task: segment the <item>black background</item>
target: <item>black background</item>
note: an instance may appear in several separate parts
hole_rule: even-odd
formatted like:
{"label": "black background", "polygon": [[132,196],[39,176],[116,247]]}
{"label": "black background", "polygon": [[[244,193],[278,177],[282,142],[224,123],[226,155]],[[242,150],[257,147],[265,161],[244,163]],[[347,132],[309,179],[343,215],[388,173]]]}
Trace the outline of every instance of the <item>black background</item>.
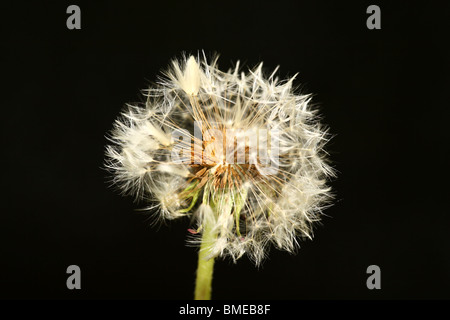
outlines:
{"label": "black background", "polygon": [[[107,185],[107,173],[101,169],[104,156],[105,136],[125,103],[142,101],[140,90],[147,88],[174,57],[179,57],[181,52],[195,53],[199,50],[220,53],[219,65],[225,70],[237,59],[251,67],[263,60],[268,72],[280,64],[280,76],[284,77],[299,72],[297,84],[306,92],[315,94],[314,99],[334,137],[327,147],[339,177],[331,183],[336,196],[336,202],[315,232],[314,241],[303,242],[297,256],[273,249],[262,267],[256,268],[244,257],[235,266],[229,259],[216,262],[213,295],[215,299],[450,299],[449,211],[438,203],[447,195],[445,187],[446,144],[441,138],[446,128],[444,113],[449,82],[446,67],[448,34],[444,28],[450,6],[431,2],[419,5],[408,2],[276,1],[269,3],[250,1],[235,3],[210,1],[202,4],[193,1],[167,2],[79,2],[55,1],[30,4],[1,4],[2,88],[2,194],[0,222],[0,298],[119,298],[192,299],[197,258],[196,248],[186,246],[188,221],[173,221],[159,227],[151,227],[151,217],[136,210],[144,206],[119,195]],[[82,30],[68,30],[66,9],[72,3],[81,7]],[[368,30],[366,9],[372,3],[381,7],[382,30]],[[81,266],[82,290],[68,290],[66,268],[73,264]],[[381,267],[382,290],[368,290],[366,268],[373,264]]]}

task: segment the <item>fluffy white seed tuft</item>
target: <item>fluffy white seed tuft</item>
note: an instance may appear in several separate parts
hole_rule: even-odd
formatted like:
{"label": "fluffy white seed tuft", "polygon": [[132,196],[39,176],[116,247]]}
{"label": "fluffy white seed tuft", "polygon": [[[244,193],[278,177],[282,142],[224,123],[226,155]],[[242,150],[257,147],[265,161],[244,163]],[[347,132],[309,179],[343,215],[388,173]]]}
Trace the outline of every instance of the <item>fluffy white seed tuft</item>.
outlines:
{"label": "fluffy white seed tuft", "polygon": [[173,72],[170,76],[173,82],[179,86],[188,96],[192,95],[196,96],[200,88],[201,72],[200,68],[196,60],[193,56],[190,56],[184,66],[184,68],[182,71],[179,61],[173,61]]}

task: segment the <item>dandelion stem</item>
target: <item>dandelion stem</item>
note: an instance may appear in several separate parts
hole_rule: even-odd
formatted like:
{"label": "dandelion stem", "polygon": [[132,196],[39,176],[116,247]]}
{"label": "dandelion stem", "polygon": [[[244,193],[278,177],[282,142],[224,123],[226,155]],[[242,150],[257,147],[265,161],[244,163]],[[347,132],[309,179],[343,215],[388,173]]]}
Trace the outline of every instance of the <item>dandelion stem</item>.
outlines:
{"label": "dandelion stem", "polygon": [[202,236],[202,240],[198,259],[197,276],[196,281],[195,296],[195,300],[211,300],[211,293],[214,263],[214,258],[207,258],[208,254],[208,249],[211,244],[214,240],[216,236],[211,227],[212,226],[205,223],[203,230]]}

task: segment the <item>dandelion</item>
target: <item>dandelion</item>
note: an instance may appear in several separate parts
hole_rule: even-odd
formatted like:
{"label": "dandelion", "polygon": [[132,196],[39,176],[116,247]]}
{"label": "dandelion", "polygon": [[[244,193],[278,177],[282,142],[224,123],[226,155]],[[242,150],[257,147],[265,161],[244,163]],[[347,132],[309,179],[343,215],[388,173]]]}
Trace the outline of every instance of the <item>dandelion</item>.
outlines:
{"label": "dandelion", "polygon": [[175,60],[156,86],[146,90],[146,105],[129,105],[116,121],[110,136],[111,144],[106,147],[106,167],[113,172],[113,181],[123,193],[148,202],[148,209],[157,212],[161,219],[191,218],[192,225],[189,231],[189,242],[200,245],[195,296],[196,299],[210,299],[214,258],[228,256],[235,262],[245,254],[257,265],[264,259],[271,244],[279,249],[294,253],[300,239],[313,237],[313,224],[319,221],[322,213],[330,198],[330,189],[326,184],[328,177],[334,174],[327,162],[323,148],[328,135],[318,120],[316,112],[310,107],[311,95],[296,93],[292,85],[295,77],[282,81],[275,76],[277,69],[266,78],[262,69],[262,63],[252,70],[242,71],[238,62],[234,68],[225,72],[218,69],[217,58],[211,59],[191,57]]}

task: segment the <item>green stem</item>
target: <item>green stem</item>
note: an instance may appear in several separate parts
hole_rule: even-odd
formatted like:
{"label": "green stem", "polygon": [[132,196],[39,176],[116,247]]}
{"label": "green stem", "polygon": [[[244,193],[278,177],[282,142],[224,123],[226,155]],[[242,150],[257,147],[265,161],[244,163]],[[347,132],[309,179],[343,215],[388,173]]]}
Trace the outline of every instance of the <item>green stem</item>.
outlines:
{"label": "green stem", "polygon": [[214,262],[214,258],[207,259],[210,247],[214,240],[216,236],[212,230],[211,226],[205,223],[202,234],[202,238],[201,245],[199,253],[196,283],[195,294],[195,300],[211,300],[211,287],[213,275]]}

